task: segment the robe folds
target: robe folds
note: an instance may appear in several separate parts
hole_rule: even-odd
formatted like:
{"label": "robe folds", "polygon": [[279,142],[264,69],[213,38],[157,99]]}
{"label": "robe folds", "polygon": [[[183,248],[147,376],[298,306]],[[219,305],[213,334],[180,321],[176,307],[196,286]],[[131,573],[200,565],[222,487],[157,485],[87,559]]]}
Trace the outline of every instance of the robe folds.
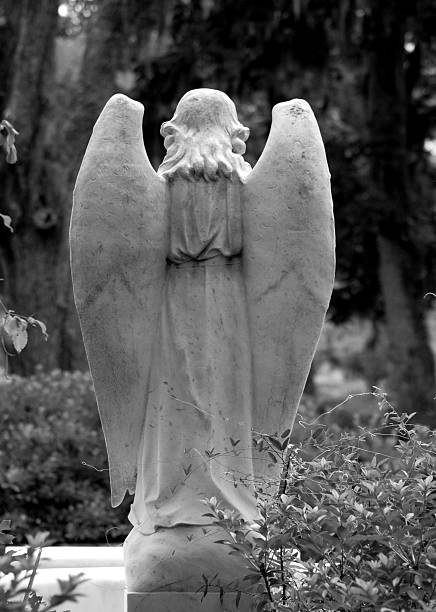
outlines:
{"label": "robe folds", "polygon": [[[232,103],[220,92],[198,90],[182,100],[183,122],[176,110],[175,119],[164,124],[165,145],[179,173],[156,173],[146,155],[142,132],[143,106],[120,93],[110,98],[96,122],[76,182],[70,231],[71,263],[75,301],[94,384],[108,453],[112,506],[119,506],[127,493],[136,494],[129,518],[136,528],[150,534],[160,527],[210,523],[204,499],[212,497],[250,521],[257,516],[252,473],[260,484],[277,482],[279,465],[272,466],[268,458],[252,449],[251,432],[278,434],[292,427],[327,310],[334,281],[335,248],[333,211],[328,166],[319,127],[307,101],[295,99],[274,106],[271,129],[264,151],[250,173],[199,173],[197,154],[203,153],[210,170],[212,153],[225,144],[227,161],[244,146]],[[175,137],[186,136],[181,151],[173,151]],[[245,169],[242,154],[235,166]],[[208,141],[206,154],[202,137]]]}
{"label": "robe folds", "polygon": [[136,491],[129,518],[133,525],[145,533],[152,533],[159,527],[172,527],[178,524],[204,525],[212,523],[204,500],[215,497],[248,520],[257,518],[256,504],[252,489],[253,477],[251,427],[253,405],[251,352],[246,295],[241,266],[242,232],[240,197],[240,184],[222,178],[213,183],[176,180],[168,185],[170,201],[169,227],[169,248],[159,324],[155,339],[143,433],[139,447]]}

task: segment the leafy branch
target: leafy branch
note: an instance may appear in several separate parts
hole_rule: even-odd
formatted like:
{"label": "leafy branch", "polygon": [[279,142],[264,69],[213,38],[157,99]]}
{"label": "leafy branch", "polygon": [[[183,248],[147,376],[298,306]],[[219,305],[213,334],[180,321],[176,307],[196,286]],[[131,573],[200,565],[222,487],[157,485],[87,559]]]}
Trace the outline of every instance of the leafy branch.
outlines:
{"label": "leafy branch", "polygon": [[[411,423],[413,415],[398,414],[378,389],[373,393],[379,400],[381,424],[373,430],[358,427],[358,432],[332,432],[315,421],[306,424],[308,436],[298,444],[291,444],[288,430],[279,435],[255,436],[256,449],[266,453],[271,463],[278,462],[282,469],[273,491],[269,482],[256,487],[259,517],[251,525],[212,499],[208,500],[209,516],[226,531],[229,537],[217,543],[229,547],[229,553],[242,556],[250,568],[244,580],[251,588],[253,608],[259,612],[294,612],[322,610],[345,612],[356,610],[363,612],[390,612],[406,610],[436,611],[434,572],[436,568],[436,529],[433,524],[436,505],[436,432]],[[381,444],[385,453],[378,452]]]}
{"label": "leafy branch", "polygon": [[28,546],[25,552],[16,551],[6,548],[12,544],[14,537],[10,532],[10,521],[3,519],[0,523],[0,612],[55,612],[57,607],[67,602],[76,602],[80,594],[76,592],[77,587],[85,581],[82,574],[71,576],[66,580],[58,580],[60,592],[50,597],[48,602],[44,602],[42,597],[36,594],[33,585],[41,557],[42,548],[50,544],[49,532],[41,532],[33,536],[28,536]]}

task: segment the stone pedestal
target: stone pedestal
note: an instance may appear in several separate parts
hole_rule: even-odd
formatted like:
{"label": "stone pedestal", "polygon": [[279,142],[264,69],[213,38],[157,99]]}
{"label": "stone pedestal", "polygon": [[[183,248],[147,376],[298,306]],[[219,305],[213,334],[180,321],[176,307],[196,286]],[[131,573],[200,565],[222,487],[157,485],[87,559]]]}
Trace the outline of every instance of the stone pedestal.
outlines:
{"label": "stone pedestal", "polygon": [[204,576],[209,582],[211,591],[219,591],[220,586],[226,591],[237,591],[244,578],[249,572],[246,561],[241,555],[230,554],[231,548],[218,542],[220,540],[229,540],[229,535],[217,525],[197,526],[181,525],[170,529],[158,529],[155,533],[146,535],[135,529],[131,531],[124,543],[124,554],[127,591],[136,593],[173,592],[182,592],[195,593],[200,591],[205,583]]}
{"label": "stone pedestal", "polygon": [[[249,595],[241,595],[238,607],[237,594],[242,585],[247,589],[243,579],[249,572],[246,560],[241,556],[229,553],[231,549],[225,545],[217,543],[217,540],[226,540],[230,537],[217,525],[197,526],[181,525],[171,529],[158,529],[154,534],[145,535],[135,528],[129,535],[124,544],[127,596],[126,612],[229,612],[233,611],[248,612],[251,599]],[[203,598],[205,578],[209,581],[208,593]],[[220,586],[223,590],[223,596],[220,600]]]}
{"label": "stone pedestal", "polygon": [[175,592],[170,591],[168,592],[144,593],[127,593],[127,597],[126,612],[249,612],[250,608],[251,598],[242,594],[238,606],[236,602],[237,593],[233,592],[225,593],[221,603],[219,593],[214,592],[208,593],[205,598],[201,593]]}

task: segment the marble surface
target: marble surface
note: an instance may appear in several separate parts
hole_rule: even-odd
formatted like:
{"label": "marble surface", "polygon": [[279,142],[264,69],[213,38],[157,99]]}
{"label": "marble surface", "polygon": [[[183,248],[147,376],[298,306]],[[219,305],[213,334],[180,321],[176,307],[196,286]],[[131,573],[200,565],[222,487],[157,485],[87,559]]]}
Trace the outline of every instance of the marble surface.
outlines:
{"label": "marble surface", "polygon": [[150,593],[146,594],[138,593],[129,593],[127,596],[127,607],[126,612],[233,612],[249,612],[250,608],[251,598],[242,595],[237,606],[236,604],[237,592],[224,593],[222,602],[218,593],[208,593],[204,599],[202,594],[197,593],[175,592],[167,592],[165,593]]}
{"label": "marble surface", "polygon": [[233,102],[220,90],[201,89],[188,92],[180,101],[171,120],[161,126],[167,153],[157,173],[150,164],[142,142],[142,105],[119,94],[109,100],[96,123],[76,183],[70,233],[74,293],[108,450],[113,505],[119,505],[127,492],[136,493],[130,516],[134,528],[124,547],[129,591],[163,591],[167,583],[183,583],[185,591],[192,591],[192,567],[186,554],[187,549],[199,576],[218,565],[225,574],[227,558],[212,539],[194,537],[187,546],[186,528],[198,534],[212,523],[203,500],[212,497],[251,522],[257,513],[253,480],[277,477],[270,463],[252,451],[252,432],[266,433],[291,429],[329,303],[334,277],[334,227],[329,172],[318,124],[307,102],[297,99],[274,106],[271,131],[263,153],[253,170],[243,158],[249,130],[239,122]]}

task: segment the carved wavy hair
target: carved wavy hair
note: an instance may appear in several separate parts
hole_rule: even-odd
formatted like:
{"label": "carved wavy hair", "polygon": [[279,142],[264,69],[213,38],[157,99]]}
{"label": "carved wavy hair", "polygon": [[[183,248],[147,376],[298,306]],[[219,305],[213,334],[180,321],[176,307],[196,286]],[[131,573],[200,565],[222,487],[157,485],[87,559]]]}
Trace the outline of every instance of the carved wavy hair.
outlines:
{"label": "carved wavy hair", "polygon": [[243,158],[246,148],[245,143],[249,135],[249,129],[243,126],[238,120],[235,105],[227,95],[217,90],[203,88],[190,91],[182,97],[171,120],[162,124],[160,132],[164,139],[164,145],[167,151],[166,155],[158,170],[159,174],[171,180],[178,176],[193,181],[203,178],[207,181],[214,181],[221,177],[243,180],[252,168]]}

